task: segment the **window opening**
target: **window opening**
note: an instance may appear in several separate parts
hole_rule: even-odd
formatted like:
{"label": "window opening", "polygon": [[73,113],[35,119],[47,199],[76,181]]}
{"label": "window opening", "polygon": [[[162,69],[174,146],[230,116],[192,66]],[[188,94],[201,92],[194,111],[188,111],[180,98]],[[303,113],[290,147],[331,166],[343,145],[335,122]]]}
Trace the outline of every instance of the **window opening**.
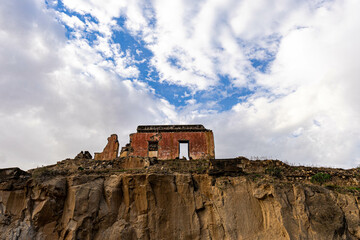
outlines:
{"label": "window opening", "polygon": [[158,142],[156,141],[149,141],[148,146],[148,157],[157,157],[158,155]]}
{"label": "window opening", "polygon": [[158,142],[156,141],[149,141],[148,150],[151,151],[158,151]]}

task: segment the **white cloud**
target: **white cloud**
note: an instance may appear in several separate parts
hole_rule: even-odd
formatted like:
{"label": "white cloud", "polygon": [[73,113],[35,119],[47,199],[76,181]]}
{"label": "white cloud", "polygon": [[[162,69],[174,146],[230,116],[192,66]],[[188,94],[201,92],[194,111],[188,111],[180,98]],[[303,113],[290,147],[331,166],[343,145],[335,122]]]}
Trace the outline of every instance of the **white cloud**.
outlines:
{"label": "white cloud", "polygon": [[68,15],[64,13],[60,13],[61,17],[60,17],[68,27],[76,29],[74,28],[81,30],[85,28],[85,23],[81,21],[78,17],[74,16],[68,16]]}
{"label": "white cloud", "polygon": [[[235,78],[235,83],[240,82],[240,86],[250,79],[246,76],[252,72],[258,91],[244,102],[238,104],[229,112],[218,113],[210,112],[201,113],[189,105],[179,113],[182,122],[204,123],[215,131],[217,157],[231,157],[237,155],[274,157],[294,163],[344,167],[353,167],[359,165],[360,121],[359,77],[360,73],[357,66],[360,54],[359,42],[360,32],[359,15],[355,12],[360,6],[356,1],[339,1],[314,4],[308,3],[299,5],[294,2],[271,11],[268,5],[256,5],[255,12],[248,8],[250,14],[245,16],[247,23],[233,37],[226,28],[218,32],[217,38],[224,48],[218,55],[223,58],[218,61],[220,73],[227,73]],[[249,47],[255,43],[276,54],[275,60],[265,74],[254,72],[244,56],[250,49],[242,49],[236,42],[236,35],[253,40]],[[276,33],[282,38],[276,43],[267,41],[266,35],[271,36]],[[269,23],[262,28],[264,24],[257,22],[266,10],[265,20]],[[240,23],[243,15],[235,14]],[[199,104],[197,109],[202,109],[206,104]],[[284,20],[284,22],[270,23],[278,20]],[[205,37],[210,42],[215,38]],[[251,30],[260,25],[260,29]],[[232,21],[234,29],[236,24]]]}
{"label": "white cloud", "polygon": [[[47,10],[45,5],[38,1],[17,1],[0,3],[0,123],[1,129],[0,146],[1,167],[16,165],[25,168],[51,163],[66,157],[72,157],[81,150],[100,151],[105,143],[107,135],[114,132],[119,134],[121,144],[128,142],[128,134],[136,129],[137,124],[172,123],[201,123],[214,130],[216,141],[216,153],[218,157],[233,157],[238,155],[271,157],[296,163],[353,167],[359,164],[360,148],[360,99],[359,91],[360,21],[357,11],[360,7],[357,0],[339,1],[225,1],[215,0],[193,1],[85,1],[81,0],[63,1],[66,7],[81,14],[89,13],[97,19],[98,24],[85,17],[85,22],[76,17]],[[176,108],[163,98],[154,98],[153,90],[142,79],[130,81],[125,79],[140,77],[134,57],[111,40],[114,30],[128,31],[137,39],[143,39],[154,55],[151,62],[160,75],[160,81],[190,87],[183,95],[191,98],[184,107]],[[227,75],[233,87],[250,87],[256,93],[243,99],[229,111],[219,113],[213,109],[219,104],[213,101],[203,103],[194,97],[196,92],[202,90],[209,96],[216,91],[227,97],[227,91],[220,89],[219,75]],[[264,73],[253,67],[250,60],[254,58],[267,61],[273,59]],[[92,43],[86,39],[84,30],[101,33]],[[74,29],[72,39],[66,39],[64,27],[56,19]],[[117,26],[114,18],[126,17],[124,29]]]}
{"label": "white cloud", "polygon": [[[360,153],[359,143],[360,125],[359,77],[360,72],[356,66],[359,61],[360,51],[359,44],[360,20],[356,11],[360,6],[358,2],[354,1],[343,2],[339,1],[329,8],[320,8],[315,11],[311,19],[305,19],[310,28],[294,29],[282,38],[278,53],[269,73],[257,78],[257,83],[270,90],[267,94],[258,96],[255,95],[246,102],[235,106],[231,115],[227,114],[229,122],[220,125],[229,127],[219,133],[221,142],[217,143],[218,149],[234,149],[238,147],[240,152],[247,155],[262,155],[275,157],[295,163],[301,163],[347,167],[353,167],[359,164],[356,160]],[[231,134],[238,137],[237,142],[227,136]],[[302,133],[294,138],[291,133]],[[228,154],[223,151],[219,154]]]}
{"label": "white cloud", "polygon": [[[163,121],[168,118],[167,114],[174,114],[171,106],[162,100],[155,99],[146,86],[125,80],[129,76],[137,76],[138,70],[132,65],[132,60],[107,38],[97,40],[91,45],[83,36],[70,40],[65,39],[65,29],[55,20],[56,14],[52,11],[46,10],[45,6],[36,2],[14,1],[6,4],[0,4],[0,24],[1,28],[0,43],[0,66],[2,74],[0,78],[0,124],[1,128],[0,143],[1,167],[17,166],[26,169],[42,165],[50,164],[67,157],[74,157],[80,150],[101,151],[108,135],[115,132],[119,134],[121,144],[128,142],[128,134],[136,129],[137,124]],[[103,55],[114,57],[115,64],[104,59]],[[18,9],[21,4],[25,4],[24,9]],[[81,35],[81,28],[86,25],[75,30]],[[73,19],[74,25],[82,25]],[[24,14],[28,16],[24,22]],[[63,20],[70,21],[66,16]]]}

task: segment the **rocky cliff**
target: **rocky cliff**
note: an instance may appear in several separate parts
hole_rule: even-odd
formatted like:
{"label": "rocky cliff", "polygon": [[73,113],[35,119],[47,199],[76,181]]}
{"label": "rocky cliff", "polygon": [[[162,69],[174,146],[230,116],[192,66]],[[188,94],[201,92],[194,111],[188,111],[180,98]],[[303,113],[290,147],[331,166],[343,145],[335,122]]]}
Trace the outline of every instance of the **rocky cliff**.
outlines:
{"label": "rocky cliff", "polygon": [[[218,174],[210,174],[206,166],[210,162],[198,162],[193,165],[179,161],[158,164],[144,161],[145,168],[136,163],[137,169],[125,169],[119,165],[119,160],[104,162],[85,159],[81,161],[67,160],[56,165],[23,173],[20,169],[6,169],[0,171],[0,239],[200,239],[360,239],[359,190],[356,186],[359,177],[357,169],[347,171],[327,170],[332,178],[323,181],[313,177],[317,172],[327,172],[323,169],[291,167],[279,162],[253,162],[243,159],[238,161],[237,167],[242,170]],[[122,159],[123,163],[132,160]]]}

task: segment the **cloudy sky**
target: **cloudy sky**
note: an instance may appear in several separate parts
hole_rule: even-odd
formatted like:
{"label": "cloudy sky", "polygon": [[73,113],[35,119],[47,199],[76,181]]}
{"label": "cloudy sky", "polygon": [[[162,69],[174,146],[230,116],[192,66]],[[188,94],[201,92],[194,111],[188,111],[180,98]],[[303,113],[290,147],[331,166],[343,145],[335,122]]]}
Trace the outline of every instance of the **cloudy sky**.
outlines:
{"label": "cloudy sky", "polygon": [[128,143],[128,136],[139,124],[201,124],[214,131],[217,158],[242,156],[279,159],[294,164],[351,168],[360,164],[360,0],[173,0],[135,1],[103,0],[6,0],[0,2],[0,168],[16,166],[27,169],[50,164],[75,155],[82,150],[101,152],[110,133],[118,133],[120,145]]}

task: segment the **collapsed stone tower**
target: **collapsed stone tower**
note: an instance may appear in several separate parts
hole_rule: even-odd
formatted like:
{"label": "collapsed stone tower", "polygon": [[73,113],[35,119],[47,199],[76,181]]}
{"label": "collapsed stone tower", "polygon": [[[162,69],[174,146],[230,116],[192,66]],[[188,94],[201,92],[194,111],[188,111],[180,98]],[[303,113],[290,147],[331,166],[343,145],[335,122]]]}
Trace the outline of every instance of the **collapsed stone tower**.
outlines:
{"label": "collapsed stone tower", "polygon": [[94,159],[97,160],[112,160],[118,157],[119,147],[118,137],[116,134],[112,134],[107,140],[108,140],[108,142],[103,151],[104,152],[98,153],[94,153]]}

